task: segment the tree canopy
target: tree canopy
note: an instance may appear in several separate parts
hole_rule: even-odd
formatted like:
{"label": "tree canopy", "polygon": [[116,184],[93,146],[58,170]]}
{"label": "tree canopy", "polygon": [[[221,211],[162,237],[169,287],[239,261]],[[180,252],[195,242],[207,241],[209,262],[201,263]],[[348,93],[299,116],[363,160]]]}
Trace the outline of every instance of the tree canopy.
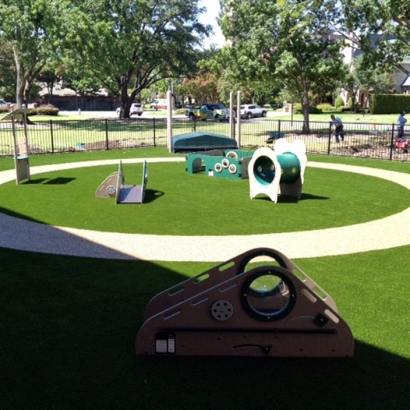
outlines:
{"label": "tree canopy", "polygon": [[334,0],[313,1],[285,0],[276,1],[270,0],[222,0],[222,12],[221,22],[222,30],[231,45],[223,49],[229,70],[234,77],[265,83],[267,86],[280,85],[288,89],[289,93],[296,96],[302,106],[304,118],[304,131],[309,132],[309,112],[311,95],[319,92],[323,93],[325,87],[332,92],[343,73],[342,66],[343,57],[340,51],[341,44],[332,39],[328,22],[334,18],[333,12]]}
{"label": "tree canopy", "polygon": [[[92,69],[96,77],[112,94],[121,96],[124,117],[128,117],[131,104],[142,90],[148,88],[163,78],[173,78],[182,76],[194,68],[197,61],[196,49],[201,43],[201,38],[210,32],[211,28],[198,22],[198,14],[203,10],[198,7],[198,0],[116,0],[108,2],[101,0],[88,0],[80,4],[81,15],[79,28],[75,24],[68,33],[67,40],[70,44],[74,44],[78,60]],[[76,8],[75,15],[80,12]]]}
{"label": "tree canopy", "polygon": [[23,102],[27,103],[31,86],[36,79],[39,73],[48,60],[54,58],[57,54],[58,45],[60,36],[59,29],[61,27],[60,20],[61,13],[60,12],[61,3],[54,0],[21,0],[13,2],[5,0],[0,0],[0,37],[12,47],[16,71],[16,97],[18,106],[21,106]]}

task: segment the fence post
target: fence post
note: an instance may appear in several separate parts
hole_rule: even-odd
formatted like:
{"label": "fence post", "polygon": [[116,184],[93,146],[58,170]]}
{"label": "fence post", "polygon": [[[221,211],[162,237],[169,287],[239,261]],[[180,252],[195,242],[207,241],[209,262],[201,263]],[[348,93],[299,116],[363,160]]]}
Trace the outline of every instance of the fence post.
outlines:
{"label": "fence post", "polygon": [[393,148],[394,150],[395,145],[394,140],[395,128],[395,124],[392,124],[392,128],[391,141],[390,156],[390,160],[392,160]]}
{"label": "fence post", "polygon": [[330,122],[329,127],[329,131],[328,146],[328,150],[327,155],[330,155],[330,147],[331,143],[332,131],[332,125]]}
{"label": "fence post", "polygon": [[106,150],[109,150],[109,141],[108,126],[108,121],[109,120],[105,119],[105,123],[106,139]]}
{"label": "fence post", "polygon": [[50,127],[51,143],[51,151],[53,155],[55,153],[54,149],[54,145],[53,130],[52,120],[50,120]]}
{"label": "fence post", "polygon": [[155,115],[153,118],[153,144],[155,148],[156,146],[156,126]]}

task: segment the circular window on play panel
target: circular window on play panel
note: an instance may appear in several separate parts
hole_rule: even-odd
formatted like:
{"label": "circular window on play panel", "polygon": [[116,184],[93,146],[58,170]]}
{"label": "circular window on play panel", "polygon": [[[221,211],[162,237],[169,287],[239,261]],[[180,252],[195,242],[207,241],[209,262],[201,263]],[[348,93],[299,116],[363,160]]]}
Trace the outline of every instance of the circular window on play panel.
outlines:
{"label": "circular window on play panel", "polygon": [[293,309],[296,299],[296,293],[294,285],[287,276],[277,270],[274,271],[268,270],[253,274],[244,285],[242,296],[242,301],[245,308],[250,315],[255,318],[264,321],[273,321],[285,317]]}

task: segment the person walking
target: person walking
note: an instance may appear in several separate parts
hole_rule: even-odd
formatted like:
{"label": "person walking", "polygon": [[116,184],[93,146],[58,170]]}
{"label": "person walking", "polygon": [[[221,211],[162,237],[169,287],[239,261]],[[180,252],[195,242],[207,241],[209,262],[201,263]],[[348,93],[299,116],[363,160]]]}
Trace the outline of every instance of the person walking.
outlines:
{"label": "person walking", "polygon": [[398,133],[397,139],[404,139],[404,127],[407,121],[406,117],[405,119],[406,112],[404,111],[402,111],[399,116],[398,119],[397,123]]}
{"label": "person walking", "polygon": [[335,134],[336,142],[339,143],[339,136],[343,142],[344,140],[343,124],[340,117],[336,117],[333,115],[331,115],[331,125],[335,127]]}

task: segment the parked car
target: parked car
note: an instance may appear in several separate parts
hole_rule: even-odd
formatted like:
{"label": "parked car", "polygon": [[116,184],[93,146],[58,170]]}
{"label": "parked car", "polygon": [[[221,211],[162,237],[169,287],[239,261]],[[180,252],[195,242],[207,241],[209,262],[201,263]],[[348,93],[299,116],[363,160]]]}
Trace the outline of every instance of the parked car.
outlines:
{"label": "parked car", "polygon": [[224,104],[217,103],[207,103],[198,108],[187,108],[186,112],[186,116],[191,119],[199,119],[205,121],[208,119],[213,119],[218,121],[223,120],[227,120],[229,117],[229,111]]}
{"label": "parked car", "polygon": [[[134,103],[131,105],[130,112],[130,116],[134,115],[135,114],[139,116],[141,116],[143,113],[143,107],[141,103]],[[121,109],[121,107],[118,107],[116,111],[116,115],[119,117],[120,117]]]}
{"label": "parked car", "polygon": [[249,119],[255,117],[266,117],[267,115],[267,110],[257,105],[247,104],[243,105],[241,105],[240,110],[241,118]]}

